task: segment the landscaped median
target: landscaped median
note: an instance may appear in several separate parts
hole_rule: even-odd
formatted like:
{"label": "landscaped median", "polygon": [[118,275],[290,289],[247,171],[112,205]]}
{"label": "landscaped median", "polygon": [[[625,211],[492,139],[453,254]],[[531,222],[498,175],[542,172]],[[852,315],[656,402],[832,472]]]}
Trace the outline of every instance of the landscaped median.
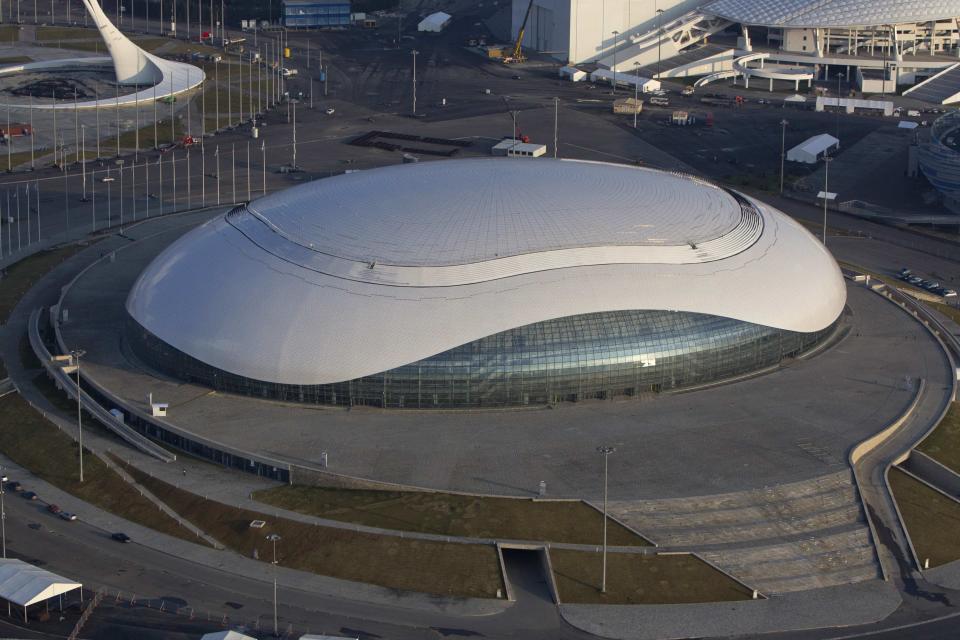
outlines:
{"label": "landscaped median", "polygon": [[[345,528],[325,527],[273,516],[212,501],[159,480],[114,457],[139,483],[179,514],[233,551],[269,562],[272,558],[272,544],[265,538],[274,533],[282,537],[276,548],[280,565],[341,579],[372,584],[394,589],[458,597],[494,598],[505,592],[496,548],[492,545],[451,543],[361,532]],[[250,527],[257,519],[266,522],[261,528]]]}
{"label": "landscaped median", "polygon": [[[287,485],[255,492],[253,498],[270,505],[316,517],[387,529],[461,537],[595,545],[601,542],[603,521],[601,512],[580,501],[568,500],[538,500],[490,497],[434,492],[337,489],[299,485]],[[611,546],[650,546],[650,542],[612,519],[608,524],[608,541]]]}
{"label": "landscaped median", "polygon": [[921,566],[928,560],[931,568],[960,559],[960,503],[941,493],[897,467],[893,467],[889,474],[889,483],[895,500]]}
{"label": "landscaped median", "polygon": [[[79,448],[72,438],[58,429],[17,394],[10,394],[0,399],[0,452],[35,475],[64,491],[104,510],[141,525],[169,535],[193,542],[206,543],[146,498],[101,460],[85,449],[84,464],[84,483],[79,482]],[[83,518],[82,509],[78,515]]]}
{"label": "landscaped median", "polygon": [[736,601],[752,599],[753,591],[693,554],[679,553],[657,554],[633,553],[607,553],[607,589],[604,594],[599,588],[602,576],[602,558],[599,552],[551,548],[549,552],[560,601],[565,604],[675,604]]}
{"label": "landscaped median", "polygon": [[956,473],[960,473],[960,403],[954,402],[950,407],[943,419],[932,433],[915,448]]}

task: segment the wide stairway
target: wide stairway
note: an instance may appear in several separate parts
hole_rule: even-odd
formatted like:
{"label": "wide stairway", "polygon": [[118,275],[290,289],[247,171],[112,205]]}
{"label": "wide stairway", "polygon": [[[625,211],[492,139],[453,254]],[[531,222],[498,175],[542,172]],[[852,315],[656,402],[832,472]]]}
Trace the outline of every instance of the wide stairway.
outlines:
{"label": "wide stairway", "polygon": [[[948,100],[960,93],[960,63],[955,63],[944,71],[904,91],[904,95],[933,104],[946,104]],[[956,98],[950,101],[955,102]]]}
{"label": "wide stairway", "polygon": [[694,551],[765,595],[852,583],[881,577],[880,569],[851,473],[846,470],[814,479],[749,491],[698,497],[637,502],[610,502],[611,514],[642,533],[663,548]]}

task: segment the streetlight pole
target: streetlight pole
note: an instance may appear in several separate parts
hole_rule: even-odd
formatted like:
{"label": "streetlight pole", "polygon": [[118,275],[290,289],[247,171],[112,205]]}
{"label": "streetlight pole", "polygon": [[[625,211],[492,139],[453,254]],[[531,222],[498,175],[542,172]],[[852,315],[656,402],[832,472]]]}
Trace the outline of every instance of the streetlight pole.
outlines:
{"label": "streetlight pole", "polygon": [[81,395],[80,378],[81,380],[80,369],[80,357],[86,354],[84,350],[73,350],[70,352],[76,369],[77,399],[78,438],[79,450],[79,479],[82,484],[84,482],[83,461],[82,426]]}
{"label": "streetlight pole", "polygon": [[616,93],[617,80],[616,76],[617,70],[617,63],[616,59],[618,40],[619,31],[615,30],[612,33],[614,37],[613,56],[613,67],[612,94],[615,95]]}
{"label": "streetlight pole", "polygon": [[416,113],[416,104],[417,100],[416,91],[416,58],[419,52],[415,49],[412,52],[412,87],[413,91],[412,96],[412,114],[415,115]]}
{"label": "streetlight pole", "polygon": [[656,8],[657,20],[657,36],[658,52],[657,75],[658,80],[661,73],[661,63],[662,59],[661,54],[662,30],[662,15],[664,10],[660,8]]}
{"label": "streetlight pole", "polygon": [[637,118],[638,95],[639,89],[640,71],[640,66],[641,66],[639,62],[634,62],[635,72],[636,77],[635,86],[634,104],[632,108],[634,113],[633,114],[633,127],[636,131],[638,125]]}
{"label": "streetlight pole", "polygon": [[554,130],[554,134],[553,157],[556,159],[558,156],[558,117],[559,97],[554,98],[555,111]]}
{"label": "streetlight pole", "polygon": [[278,625],[277,604],[278,600],[277,595],[277,568],[276,543],[282,539],[279,535],[274,533],[267,536],[266,539],[272,542],[273,550],[273,559],[272,563],[273,567],[273,601],[274,633],[275,638],[278,634]]}
{"label": "streetlight pole", "polygon": [[4,497],[5,491],[5,486],[8,480],[8,476],[4,475],[0,477],[0,540],[2,540],[2,555],[5,560],[6,558],[5,523],[6,516],[5,511]]}
{"label": "streetlight pole", "polygon": [[607,523],[608,519],[607,515],[608,493],[608,459],[610,454],[617,450],[611,446],[602,446],[597,448],[597,451],[603,455],[604,461],[604,486],[603,509],[603,542],[602,565],[602,573],[601,592],[606,594],[607,558]]}
{"label": "streetlight pole", "polygon": [[785,163],[785,132],[788,121],[784,119],[780,122],[782,129],[781,160],[780,183],[780,195],[782,196],[784,189]]}
{"label": "streetlight pole", "polygon": [[841,81],[846,77],[842,72],[838,74],[837,106],[836,117],[836,136],[839,143],[840,130],[841,92]]}
{"label": "streetlight pole", "polygon": [[833,159],[832,157],[825,155],[823,159],[825,166],[824,191],[824,203],[823,220],[822,241],[825,247],[826,246],[827,226],[827,208],[829,196],[828,185],[829,166]]}

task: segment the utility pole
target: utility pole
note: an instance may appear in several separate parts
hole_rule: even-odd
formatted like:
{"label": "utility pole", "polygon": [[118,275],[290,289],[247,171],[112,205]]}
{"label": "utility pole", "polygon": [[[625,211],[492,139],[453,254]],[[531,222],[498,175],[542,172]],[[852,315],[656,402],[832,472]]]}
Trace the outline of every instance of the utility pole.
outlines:
{"label": "utility pole", "polygon": [[33,123],[33,108],[32,91],[30,94],[30,108],[29,110],[30,126],[31,164],[30,162],[31,171],[35,170],[35,155],[34,151],[35,147],[35,137]]}
{"label": "utility pole", "polygon": [[220,185],[221,179],[220,168],[219,145],[215,149],[216,169],[217,191],[217,205],[219,206],[221,203],[221,189]]}
{"label": "utility pole", "polygon": [[661,63],[662,59],[661,55],[662,27],[662,15],[664,10],[660,8],[656,8],[657,20],[657,40],[658,52],[657,75],[658,80],[661,73]]}
{"label": "utility pole", "polygon": [[153,140],[154,144],[154,149],[159,149],[158,126],[157,98],[156,91],[156,82],[153,86],[153,112],[154,110],[153,119],[154,136]]}
{"label": "utility pole", "polygon": [[613,56],[613,65],[612,70],[613,74],[612,87],[612,94],[616,96],[617,78],[616,76],[617,72],[617,64],[616,59],[618,42],[617,39],[620,32],[615,29],[612,33],[614,37]]}
{"label": "utility pole", "polygon": [[248,204],[252,199],[251,194],[251,175],[250,152],[250,143],[248,139],[246,147],[246,164],[247,186],[247,200]]}
{"label": "utility pole", "polygon": [[412,90],[413,88],[412,97],[412,114],[416,116],[416,108],[417,98],[416,91],[417,87],[416,82],[416,58],[419,52],[415,49],[412,52]]}
{"label": "utility pole", "polygon": [[5,511],[4,496],[5,493],[4,488],[9,478],[5,475],[0,476],[0,539],[2,539],[2,554],[4,559],[6,559],[5,521],[6,517]]}
{"label": "utility pole", "polygon": [[272,542],[273,548],[273,559],[272,563],[273,567],[273,574],[274,600],[273,604],[274,622],[274,637],[278,636],[277,595],[277,568],[276,547],[276,543],[282,539],[279,535],[274,533],[267,536],[266,539]]}
{"label": "utility pole", "polygon": [[81,378],[80,369],[80,359],[86,352],[82,350],[72,350],[71,353],[76,371],[77,412],[78,426],[79,462],[79,482],[84,483],[83,458],[82,427],[82,418],[81,389],[80,382]]}
{"label": "utility pole", "polygon": [[235,152],[235,143],[232,143],[231,148],[231,175],[232,197],[232,202],[234,205],[237,201],[236,196],[236,175]]}
{"label": "utility pole", "polygon": [[119,82],[116,86],[115,108],[116,120],[116,157],[120,157],[120,137],[121,133],[120,124],[119,97]]}
{"label": "utility pole", "polygon": [[297,138],[296,133],[296,104],[294,101],[293,106],[293,117],[292,140],[292,169],[296,170],[297,166],[296,151]]}
{"label": "utility pole", "polygon": [[823,159],[825,168],[824,187],[824,203],[823,222],[822,241],[825,247],[826,245],[827,229],[827,213],[829,197],[828,184],[829,166],[833,159],[831,156],[824,155]]}
{"label": "utility pole", "polygon": [[597,448],[597,451],[603,455],[604,463],[604,486],[603,509],[603,542],[602,565],[602,573],[601,592],[606,594],[607,558],[607,533],[608,517],[607,513],[608,493],[608,459],[610,454],[617,450],[611,446],[602,446]]}
{"label": "utility pole", "polygon": [[558,156],[558,115],[559,97],[555,97],[554,100],[555,110],[554,133],[553,156],[555,160]]}
{"label": "utility pole", "polygon": [[87,202],[86,189],[87,184],[85,167],[86,163],[85,148],[85,125],[81,125],[81,147],[82,159],[81,163],[82,171],[82,195],[81,202]]}
{"label": "utility pole", "polygon": [[635,86],[634,104],[632,108],[634,113],[633,114],[633,127],[636,131],[637,127],[637,114],[638,96],[640,80],[640,66],[641,66],[639,62],[634,62],[635,72],[636,77]]}
{"label": "utility pole", "polygon": [[216,126],[215,133],[220,131],[219,88],[219,60],[215,60],[215,107],[216,111],[215,126]]}
{"label": "utility pole", "polygon": [[265,145],[265,141],[261,141],[262,167],[262,192],[265,196],[266,192],[266,166]]}
{"label": "utility pole", "polygon": [[789,123],[785,118],[780,122],[782,129],[781,156],[780,187],[780,195],[782,196],[784,189],[785,167],[785,133],[786,127]]}
{"label": "utility pole", "polygon": [[840,130],[841,92],[841,81],[845,78],[845,74],[841,73],[838,73],[837,107],[836,114],[836,136],[839,145],[840,134]]}

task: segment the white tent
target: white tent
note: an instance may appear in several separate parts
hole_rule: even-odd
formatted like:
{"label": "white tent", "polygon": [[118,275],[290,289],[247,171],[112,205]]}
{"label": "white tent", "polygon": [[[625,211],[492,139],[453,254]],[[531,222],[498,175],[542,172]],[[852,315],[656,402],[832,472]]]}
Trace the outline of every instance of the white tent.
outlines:
{"label": "white tent", "polygon": [[440,32],[447,26],[452,18],[450,14],[440,11],[429,15],[422,20],[418,25],[418,31],[423,32]]}
{"label": "white tent", "polygon": [[200,640],[256,640],[256,638],[231,630],[227,630],[212,633],[208,633],[202,636]]}
{"label": "white tent", "polygon": [[640,92],[645,92],[655,91],[661,89],[661,84],[659,80],[639,76],[619,71],[615,73],[611,70],[605,69],[597,69],[590,74],[590,82],[597,82],[603,80],[612,84],[615,76],[617,85],[632,88],[637,84]]}
{"label": "white tent", "polygon": [[62,594],[82,587],[81,583],[75,582],[34,566],[21,560],[5,558],[0,560],[0,597],[12,603],[24,607],[24,616],[26,620],[26,606],[44,601]]}
{"label": "white tent", "polygon": [[788,161],[808,163],[809,164],[815,164],[824,153],[830,149],[839,147],[839,140],[828,134],[820,134],[810,138],[789,150],[786,157]]}

